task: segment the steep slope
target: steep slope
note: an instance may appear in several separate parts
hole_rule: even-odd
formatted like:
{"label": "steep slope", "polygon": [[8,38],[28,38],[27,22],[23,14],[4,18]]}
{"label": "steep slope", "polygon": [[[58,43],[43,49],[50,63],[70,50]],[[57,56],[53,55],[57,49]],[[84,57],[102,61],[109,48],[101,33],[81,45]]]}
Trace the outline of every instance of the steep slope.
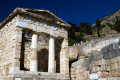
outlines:
{"label": "steep slope", "polygon": [[120,9],[118,9],[118,10],[111,14],[105,17],[100,20],[102,25],[103,23],[104,25],[108,23],[114,24],[118,16],[119,19],[120,15]]}

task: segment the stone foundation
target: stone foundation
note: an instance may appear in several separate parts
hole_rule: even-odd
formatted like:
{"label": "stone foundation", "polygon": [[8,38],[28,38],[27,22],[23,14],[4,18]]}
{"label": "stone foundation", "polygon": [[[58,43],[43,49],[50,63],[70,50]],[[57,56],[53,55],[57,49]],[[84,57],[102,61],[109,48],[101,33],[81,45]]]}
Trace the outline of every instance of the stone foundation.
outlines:
{"label": "stone foundation", "polygon": [[[14,79],[13,80],[68,80],[71,79],[69,78],[69,75],[61,74],[60,73],[47,73],[47,72],[32,72],[32,71],[19,71],[11,75],[9,75],[9,80],[11,78],[14,77]],[[11,80],[12,80],[12,79]]]}

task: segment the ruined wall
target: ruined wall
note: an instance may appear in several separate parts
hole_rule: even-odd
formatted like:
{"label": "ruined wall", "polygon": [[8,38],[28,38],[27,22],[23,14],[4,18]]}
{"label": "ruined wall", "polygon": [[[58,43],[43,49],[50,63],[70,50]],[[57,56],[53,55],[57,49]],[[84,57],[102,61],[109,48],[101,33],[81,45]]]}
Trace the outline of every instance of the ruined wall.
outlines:
{"label": "ruined wall", "polygon": [[112,43],[118,43],[119,41],[120,36],[112,36],[114,37],[109,37],[101,39],[97,39],[89,41],[90,42],[87,42],[83,43],[85,42],[81,43],[83,42],[73,45],[75,46],[70,46],[69,49],[69,57],[72,58],[76,58],[77,57],[79,53],[83,53],[84,55],[88,55],[87,54],[92,52],[96,52],[100,51],[103,47],[110,45]]}
{"label": "ruined wall", "polygon": [[[21,37],[19,34],[21,34],[21,29],[16,27],[16,22],[15,24],[16,20],[16,17],[10,21],[0,29],[0,80],[6,80],[10,79],[9,80],[13,78],[10,78],[7,76],[11,74],[11,72],[10,68],[13,66],[15,66],[14,62],[16,57],[17,60],[20,56],[18,55],[19,53],[21,51],[19,51],[21,47],[18,45],[20,45]],[[17,53],[18,53],[18,54],[14,54]]]}
{"label": "ruined wall", "polygon": [[[96,54],[94,54],[88,58],[84,59],[80,59],[79,61],[73,63],[71,69],[71,79],[74,80],[88,80],[92,79],[91,80],[95,79],[99,80],[103,79],[101,80],[105,79],[103,80],[119,80],[120,78],[120,50],[117,44],[112,44],[104,48],[102,48],[101,52],[100,52]],[[95,77],[96,74],[96,79]]]}

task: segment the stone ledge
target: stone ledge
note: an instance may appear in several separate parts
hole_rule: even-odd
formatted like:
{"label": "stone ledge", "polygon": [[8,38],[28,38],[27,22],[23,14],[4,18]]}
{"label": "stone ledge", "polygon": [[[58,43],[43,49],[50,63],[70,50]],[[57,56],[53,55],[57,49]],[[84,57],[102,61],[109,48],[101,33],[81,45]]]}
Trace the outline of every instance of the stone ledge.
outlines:
{"label": "stone ledge", "polygon": [[[33,79],[38,80],[47,80],[45,79],[52,80],[70,80],[70,79],[69,75],[65,74],[55,73],[41,72],[25,71],[19,71],[16,73],[14,73],[14,76],[12,75],[8,77],[21,78],[21,80],[35,80]],[[19,74],[19,72],[20,72],[20,73]]]}

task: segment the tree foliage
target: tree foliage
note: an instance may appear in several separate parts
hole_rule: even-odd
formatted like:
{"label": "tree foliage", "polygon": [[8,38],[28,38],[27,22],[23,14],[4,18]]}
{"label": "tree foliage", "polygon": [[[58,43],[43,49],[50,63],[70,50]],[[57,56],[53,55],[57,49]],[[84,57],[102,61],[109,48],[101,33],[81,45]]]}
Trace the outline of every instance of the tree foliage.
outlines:
{"label": "tree foliage", "polygon": [[93,33],[92,28],[89,23],[80,22],[80,25],[78,26],[75,24],[71,22],[67,22],[71,25],[71,29],[70,27],[68,31],[69,45],[73,44],[74,41],[74,43],[78,42],[85,41],[84,36],[84,34],[91,35],[92,35],[92,31]]}
{"label": "tree foliage", "polygon": [[100,33],[101,27],[100,20],[96,20],[96,26],[98,37],[101,37]]}
{"label": "tree foliage", "polygon": [[101,21],[100,20],[96,20],[96,25],[92,26],[88,23],[80,22],[80,25],[79,26],[71,22],[67,22],[71,25],[71,28],[68,29],[68,39],[69,37],[68,41],[70,46],[72,46],[74,43],[84,41],[88,39],[86,38],[85,40],[85,36],[88,35],[93,35],[91,36],[96,37],[96,32],[98,37],[104,36],[102,34],[102,30],[101,32],[102,28],[103,28],[107,26],[111,28],[109,29],[116,30],[118,32],[120,32],[120,17],[116,17],[116,20],[114,24],[109,23],[109,22],[105,24],[102,24],[101,26]]}
{"label": "tree foliage", "polygon": [[120,21],[118,17],[117,18],[117,19],[114,25],[116,31],[120,32]]}

